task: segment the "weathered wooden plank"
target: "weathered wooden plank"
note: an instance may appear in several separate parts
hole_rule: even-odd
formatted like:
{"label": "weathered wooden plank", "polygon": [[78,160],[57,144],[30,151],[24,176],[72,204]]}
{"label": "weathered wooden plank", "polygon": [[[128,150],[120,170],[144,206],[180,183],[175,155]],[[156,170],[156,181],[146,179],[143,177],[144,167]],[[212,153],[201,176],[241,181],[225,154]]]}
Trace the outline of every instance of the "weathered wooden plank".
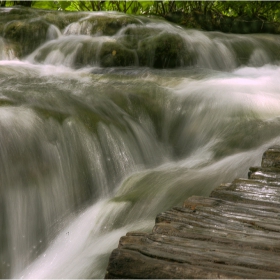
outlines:
{"label": "weathered wooden plank", "polygon": [[167,223],[160,223],[155,225],[153,232],[154,233],[185,238],[189,239],[198,240],[217,243],[226,245],[235,244],[235,246],[244,249],[248,249],[252,248],[271,251],[280,252],[280,245],[279,236],[252,235],[245,233],[241,233],[237,231],[224,230],[208,228],[195,227],[190,230],[183,225],[179,223],[165,224]]}
{"label": "weathered wooden plank", "polygon": [[262,167],[267,168],[267,167],[280,168],[280,145],[276,145],[272,147],[271,147],[267,150],[264,153],[262,159],[262,164],[261,162]]}
{"label": "weathered wooden plank", "polygon": [[[221,264],[229,266],[237,266],[274,272],[279,270],[280,255],[276,252],[266,251],[262,251],[252,248],[249,250],[243,250],[242,254],[240,254],[240,247],[238,247],[233,243],[227,246],[217,243],[199,240],[195,240],[178,237],[155,234],[148,234],[144,236],[127,236],[120,239],[120,248],[125,249],[134,250],[139,252],[144,255],[159,259],[175,262],[184,263],[206,267],[210,267],[214,264]],[[261,254],[262,258],[257,257]]]}
{"label": "weathered wooden plank", "polygon": [[268,218],[280,218],[280,208],[260,205],[256,204],[241,203],[239,202],[237,207],[236,203],[231,202],[220,199],[208,197],[193,196],[184,201],[184,208],[189,208],[192,210],[196,210],[201,208],[205,209],[209,208],[215,211],[225,212],[223,211],[239,214],[245,213],[246,214],[252,213],[252,215],[258,216],[262,216]]}
{"label": "weathered wooden plank", "polygon": [[264,182],[269,185],[271,185],[280,186],[280,174],[269,171],[266,171],[262,169],[261,170],[254,172],[250,174],[250,179],[258,180],[262,182]]}
{"label": "weathered wooden plank", "polygon": [[208,198],[195,196],[188,198],[184,203],[183,207],[175,207],[157,216],[155,225],[151,234],[131,232],[120,239],[119,246],[111,255],[107,271],[106,278],[236,278],[280,278],[280,146],[276,146],[267,150],[263,155],[261,167],[251,167],[248,175],[249,179],[237,179],[229,184],[224,184],[214,190]]}
{"label": "weathered wooden plank", "polygon": [[233,279],[231,278],[240,279],[257,279],[261,278],[272,279],[279,278],[279,274],[277,273],[265,271],[265,273],[261,270],[257,269],[253,269],[236,266],[229,266],[225,268],[225,265],[220,265],[213,262],[210,266],[199,266],[200,262],[194,265],[185,263],[171,262],[171,261],[154,258],[144,255],[137,251],[133,250],[121,249],[121,248],[113,251],[110,258],[109,263],[105,277],[107,279],[140,279],[138,278],[147,279],[195,279],[199,275],[201,279]]}
{"label": "weathered wooden plank", "polygon": [[236,203],[240,202],[245,203],[256,204],[265,206],[280,207],[280,188],[266,185],[262,187],[261,186],[253,185],[252,186],[244,184],[237,184],[233,183],[229,185],[222,185],[215,189],[210,195],[210,197],[213,197],[231,201]]}
{"label": "weathered wooden plank", "polygon": [[[268,230],[276,232],[280,232],[279,223],[278,219],[271,219],[267,221],[265,218],[259,218],[253,219],[253,216],[249,216],[243,217],[237,216],[227,217],[225,213],[218,212],[214,215],[205,211],[192,211],[182,208],[179,212],[177,207],[170,210],[159,214],[156,219],[156,223],[163,223],[178,222],[183,223],[190,226],[190,228],[196,226],[214,228],[233,230],[240,230],[251,234],[255,234],[255,230],[259,235],[263,230],[266,235]],[[181,212],[185,211],[185,213]]]}

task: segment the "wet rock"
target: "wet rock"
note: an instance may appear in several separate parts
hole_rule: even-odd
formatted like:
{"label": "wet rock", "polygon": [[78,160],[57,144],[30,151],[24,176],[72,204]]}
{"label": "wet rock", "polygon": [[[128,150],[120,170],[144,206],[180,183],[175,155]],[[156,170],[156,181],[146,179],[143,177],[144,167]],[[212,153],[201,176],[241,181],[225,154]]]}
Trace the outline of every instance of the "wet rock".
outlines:
{"label": "wet rock", "polygon": [[104,42],[102,45],[99,57],[100,57],[100,66],[105,67],[124,66],[128,66],[135,65],[136,63],[136,53],[126,48],[120,44],[112,41],[113,42]]}
{"label": "wet rock", "polygon": [[89,65],[90,66],[95,65],[98,63],[98,59],[97,55],[100,48],[99,45],[101,45],[97,42],[86,41],[88,42],[84,42],[80,47],[79,51],[77,51],[77,54],[75,58],[73,67],[79,68],[82,67]]}
{"label": "wet rock", "polygon": [[137,51],[139,60],[139,66],[146,66],[158,68],[171,68],[192,65],[194,60],[194,56],[187,48],[183,39],[180,35],[172,33],[163,32],[154,37],[149,37],[139,42],[139,47]]}
{"label": "wet rock", "polygon": [[78,68],[83,67],[89,65],[97,65],[97,55],[99,48],[100,43],[98,41],[94,41],[89,38],[82,40],[77,41],[75,38],[61,38],[59,43],[51,41],[44,45],[40,48],[34,54],[34,61],[41,63],[45,63],[54,64],[58,61],[62,64],[69,67]]}
{"label": "wet rock", "polygon": [[46,36],[49,25],[43,21],[39,20],[29,21],[26,20],[22,21],[12,21],[6,24],[3,31],[3,36],[7,42],[12,44],[15,46],[14,49],[15,52],[18,57],[21,57],[31,53],[35,49],[46,40]]}
{"label": "wet rock", "polygon": [[61,31],[62,30],[68,26],[70,24],[78,21],[86,16],[86,14],[80,13],[65,13],[53,11],[52,12],[46,13],[46,14],[42,16],[42,19],[49,23],[54,25],[58,27]]}
{"label": "wet rock", "polygon": [[188,66],[193,64],[195,60],[194,52],[187,47],[185,42],[183,38],[178,34],[174,33],[164,32],[160,29],[153,27],[135,26],[131,26],[126,29],[120,36],[118,41],[128,48],[137,50],[137,53],[140,66],[147,66],[157,68],[172,68],[177,67]]}
{"label": "wet rock", "polygon": [[5,60],[10,59],[14,59],[15,57],[13,50],[13,45],[12,47],[9,43],[8,45],[0,36],[0,60],[4,59]]}
{"label": "wet rock", "polygon": [[139,42],[148,38],[152,38],[156,36],[162,31],[157,28],[153,27],[141,26],[137,26],[133,25],[126,28],[123,33],[122,33],[118,39],[119,42],[128,48],[133,49],[138,49]]}
{"label": "wet rock", "polygon": [[38,14],[36,10],[28,8],[18,7],[13,7],[9,8],[0,8],[0,20],[1,22],[5,22],[7,23],[8,21],[17,20],[30,19],[37,16]]}
{"label": "wet rock", "polygon": [[280,256],[280,171],[278,167],[280,156],[280,146],[274,146],[264,153],[262,167],[250,167],[250,179],[236,179],[231,183],[222,185],[213,191],[209,197],[194,196],[187,199],[182,207],[175,207],[158,215],[152,233],[141,233],[131,232],[120,239],[118,248],[113,251],[110,258],[105,278],[181,278],[188,279],[193,278],[198,279],[227,278],[259,279],[280,278],[280,272],[279,264]]}
{"label": "wet rock", "polygon": [[96,15],[84,18],[78,22],[76,22],[69,26],[64,34],[82,34],[86,35],[105,36],[103,35],[110,36],[115,35],[120,29],[130,24],[140,24],[139,20],[131,16],[118,16],[116,15],[111,17],[106,15]]}

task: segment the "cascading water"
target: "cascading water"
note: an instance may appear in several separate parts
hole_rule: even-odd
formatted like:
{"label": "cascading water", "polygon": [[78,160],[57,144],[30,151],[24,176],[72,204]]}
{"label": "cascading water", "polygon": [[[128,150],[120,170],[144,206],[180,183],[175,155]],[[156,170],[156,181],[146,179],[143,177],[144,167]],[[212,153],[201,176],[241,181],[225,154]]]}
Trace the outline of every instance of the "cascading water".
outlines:
{"label": "cascading water", "polygon": [[190,195],[207,195],[221,183],[245,176],[249,166],[259,164],[261,155],[268,146],[280,142],[280,89],[278,80],[280,75],[280,36],[267,34],[237,35],[187,30],[159,20],[113,13],[60,13],[15,8],[0,10],[0,228],[0,277],[5,278],[98,278],[104,277],[110,251],[117,246],[119,238],[129,230],[151,231],[156,214],[180,204]]}

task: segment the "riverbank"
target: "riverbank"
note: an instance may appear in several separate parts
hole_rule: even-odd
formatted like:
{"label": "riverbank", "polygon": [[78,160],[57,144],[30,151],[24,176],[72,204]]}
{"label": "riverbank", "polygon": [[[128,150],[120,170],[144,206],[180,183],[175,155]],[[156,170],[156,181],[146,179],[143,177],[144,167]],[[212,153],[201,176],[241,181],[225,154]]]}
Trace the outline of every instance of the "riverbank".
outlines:
{"label": "riverbank", "polygon": [[247,179],[237,179],[229,184],[224,184],[213,191],[209,197],[193,196],[187,199],[182,207],[175,207],[170,210],[158,215],[152,233],[144,233],[130,232],[120,239],[118,248],[113,251],[110,258],[105,278],[151,278],[155,279],[182,278],[210,279],[219,278],[252,278],[280,278],[279,260],[280,262],[280,239],[280,146],[272,146],[263,155],[261,167],[251,167]]}
{"label": "riverbank", "polygon": [[269,21],[266,19],[261,17],[244,15],[240,16],[226,16],[219,13],[215,13],[207,12],[209,13],[195,12],[189,14],[178,12],[167,14],[164,18],[169,21],[176,23],[184,27],[189,28],[206,31],[216,31],[225,33],[242,34],[265,33],[276,34],[280,34],[280,23],[277,21]]}

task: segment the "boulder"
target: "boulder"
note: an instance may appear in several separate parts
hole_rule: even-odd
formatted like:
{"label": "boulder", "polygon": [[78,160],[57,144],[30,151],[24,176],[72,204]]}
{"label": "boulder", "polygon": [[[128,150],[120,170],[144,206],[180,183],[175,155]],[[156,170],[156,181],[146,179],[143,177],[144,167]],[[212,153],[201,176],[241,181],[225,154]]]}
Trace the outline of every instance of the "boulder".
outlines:
{"label": "boulder", "polygon": [[45,22],[41,20],[18,20],[12,21],[7,23],[4,28],[3,32],[3,36],[8,43],[14,44],[15,47],[14,50],[17,56],[17,57],[21,57],[25,56],[33,51],[41,44],[46,41],[46,36],[49,25]]}
{"label": "boulder", "polygon": [[135,52],[126,48],[122,45],[115,41],[109,41],[103,43],[99,54],[100,66],[105,67],[126,66],[132,66],[136,65],[136,60],[137,60]]}
{"label": "boulder", "polygon": [[151,36],[139,42],[139,46],[137,50],[139,62],[139,66],[147,66],[157,68],[170,68],[186,66],[192,65],[194,60],[194,55],[190,52],[186,46],[185,42],[180,35],[175,33],[162,32],[156,36]]}

